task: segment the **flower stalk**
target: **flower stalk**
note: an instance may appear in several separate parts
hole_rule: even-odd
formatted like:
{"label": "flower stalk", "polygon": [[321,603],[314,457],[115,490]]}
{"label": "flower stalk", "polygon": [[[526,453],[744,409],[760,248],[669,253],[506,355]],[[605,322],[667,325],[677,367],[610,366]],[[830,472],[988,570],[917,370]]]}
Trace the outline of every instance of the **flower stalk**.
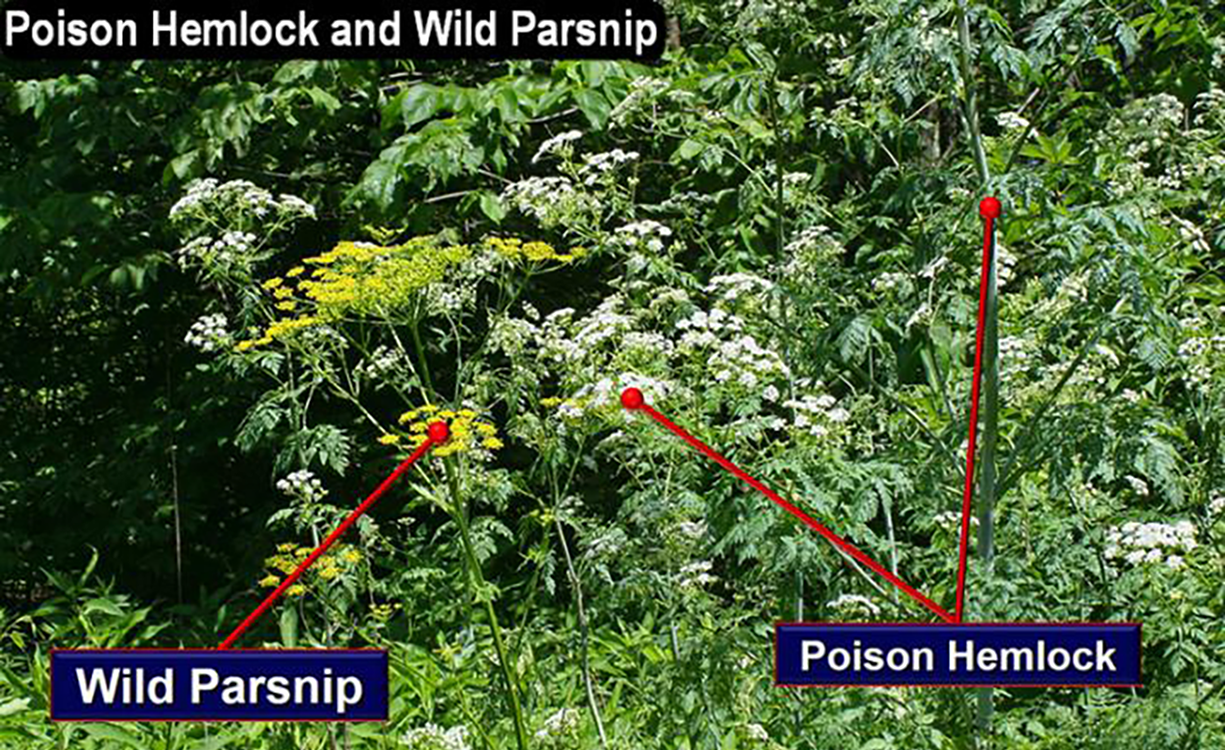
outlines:
{"label": "flower stalk", "polygon": [[[998,431],[999,393],[997,265],[993,232],[986,298],[982,383],[983,401],[982,445],[979,468],[979,529],[978,554],[988,575],[993,567],[994,549],[993,529],[995,504],[997,495],[996,451]],[[980,186],[985,189],[990,179],[990,172],[980,126],[977,93],[971,62],[973,51],[968,18],[967,0],[958,0],[957,15],[963,110]],[[977,692],[976,723],[980,734],[988,734],[993,713],[992,688],[979,688]]]}
{"label": "flower stalk", "polygon": [[451,456],[446,459],[445,469],[451,496],[451,515],[459,529],[471,579],[478,598],[484,605],[492,634],[496,653],[502,672],[516,730],[516,737],[519,750],[528,750],[527,734],[518,692],[499,623],[491,596],[487,593],[487,584],[481,571],[481,567],[472,542],[455,456]]}

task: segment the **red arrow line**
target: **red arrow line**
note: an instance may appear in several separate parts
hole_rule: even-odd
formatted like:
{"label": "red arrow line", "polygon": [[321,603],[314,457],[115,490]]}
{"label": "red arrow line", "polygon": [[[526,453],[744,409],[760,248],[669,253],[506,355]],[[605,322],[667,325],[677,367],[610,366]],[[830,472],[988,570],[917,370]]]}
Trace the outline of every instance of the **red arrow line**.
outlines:
{"label": "red arrow line", "polygon": [[1000,201],[989,195],[980,202],[980,214],[985,220],[983,243],[980,296],[977,320],[975,357],[968,431],[968,438],[961,522],[959,561],[955,611],[955,622],[960,623],[962,619],[968,554],[968,542],[973,496],[973,487],[978,416],[988,288],[994,247],[993,239],[994,221],[1001,213]]}
{"label": "red arrow line", "polygon": [[986,303],[994,246],[993,238],[994,220],[1001,215],[1001,203],[989,195],[980,202],[980,214],[985,220],[980,295],[976,334],[976,351],[973,377],[959,556],[959,564],[955,614],[951,614],[885,568],[859,549],[781,497],[726,458],[668,419],[646,403],[642,392],[636,388],[626,388],[621,398],[624,408],[642,411],[688,443],[694,448],[761,493],[837,546],[946,621],[960,625],[962,618],[968,550],[968,539],[973,496],[974,465],[985,329]]}
{"label": "red arrow line", "polygon": [[674,423],[646,403],[641,392],[635,388],[627,388],[622,395],[622,402],[625,408],[642,411],[730,473],[749,485],[860,562],[868,567],[947,622],[953,622],[955,617],[898,577],[853,545],[746,473],[732,462]]}
{"label": "red arrow line", "polygon": [[289,587],[355,523],[391,486],[404,473],[432,447],[445,442],[448,436],[445,423],[437,422],[430,425],[426,441],[394,469],[362,503],[354,509],[334,531],[291,573],[261,603],[218,647],[219,651],[227,649],[279,599]]}

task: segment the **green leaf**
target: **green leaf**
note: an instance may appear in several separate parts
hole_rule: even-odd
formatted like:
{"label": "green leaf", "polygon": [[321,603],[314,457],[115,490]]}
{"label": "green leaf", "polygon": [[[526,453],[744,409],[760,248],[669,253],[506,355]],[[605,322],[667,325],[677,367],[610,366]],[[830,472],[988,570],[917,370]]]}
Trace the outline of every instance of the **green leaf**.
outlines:
{"label": "green leaf", "polygon": [[334,114],[341,106],[341,101],[329,92],[319,87],[310,87],[305,90],[314,105],[323,110],[329,115]]}
{"label": "green leaf", "polygon": [[202,169],[200,149],[193,149],[177,156],[168,163],[163,173],[163,183],[168,184],[175,179],[186,180],[198,175]]}
{"label": "green leaf", "polygon": [[372,198],[376,206],[384,212],[389,210],[393,205],[400,180],[400,171],[398,165],[389,159],[381,157],[367,168],[358,184],[354,189],[354,195],[364,195]]}
{"label": "green leaf", "polygon": [[285,647],[290,648],[296,647],[298,643],[299,621],[297,609],[289,603],[282,608],[279,620],[279,626],[282,643]]}
{"label": "green leaf", "polygon": [[94,738],[108,741],[121,743],[131,747],[146,750],[149,746],[144,743],[134,734],[128,730],[116,725],[102,723],[104,724],[86,724],[81,727],[85,733]]}
{"label": "green leaf", "polygon": [[482,191],[479,200],[480,209],[485,216],[495,223],[500,223],[504,219],[508,212],[504,204],[498,195],[490,191]]}
{"label": "green leaf", "polygon": [[574,95],[575,102],[594,130],[602,130],[607,123],[611,110],[611,105],[606,97],[601,92],[590,90],[581,90]]}
{"label": "green leaf", "polygon": [[114,601],[107,598],[97,597],[86,602],[83,608],[82,613],[86,615],[96,612],[100,612],[117,617],[122,617],[124,613],[123,609]]}
{"label": "green leaf", "polygon": [[509,85],[504,85],[499,87],[493,98],[494,103],[503,122],[508,123],[515,123],[523,121],[518,95],[513,87]]}
{"label": "green leaf", "polygon": [[853,319],[839,335],[836,342],[839,354],[844,362],[852,363],[860,361],[866,352],[874,334],[870,319],[865,313]]}
{"label": "green leaf", "polygon": [[682,160],[689,160],[700,154],[705,148],[704,144],[693,139],[685,139],[675,151],[674,156]]}
{"label": "green leaf", "polygon": [[1124,22],[1117,25],[1115,31],[1115,35],[1126,56],[1129,61],[1134,57],[1139,47],[1139,40],[1134,30],[1129,23]]}
{"label": "green leaf", "polygon": [[293,60],[283,64],[274,75],[273,81],[280,84],[284,84],[299,80],[312,78],[319,66],[319,62],[312,60]]}
{"label": "green leaf", "polygon": [[417,124],[433,117],[440,107],[440,92],[438,88],[430,84],[415,84],[397,97],[398,101],[399,117],[405,128],[410,128]]}
{"label": "green leaf", "polygon": [[0,704],[0,717],[4,717],[19,713],[27,709],[30,704],[30,698],[16,698],[8,701],[4,703]]}

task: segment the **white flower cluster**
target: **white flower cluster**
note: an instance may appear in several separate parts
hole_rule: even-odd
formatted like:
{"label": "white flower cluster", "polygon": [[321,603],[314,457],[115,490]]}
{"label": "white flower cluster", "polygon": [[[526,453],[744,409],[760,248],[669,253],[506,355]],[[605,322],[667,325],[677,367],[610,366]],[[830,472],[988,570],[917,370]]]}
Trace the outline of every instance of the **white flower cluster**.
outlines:
{"label": "white flower cluster", "polygon": [[1017,112],[1002,112],[997,115],[997,122],[1001,130],[1008,131],[1024,131],[1031,123]]}
{"label": "white flower cluster", "polygon": [[930,304],[925,300],[916,308],[907,319],[905,326],[907,330],[917,326],[930,324],[933,319],[933,311]]}
{"label": "white flower cluster", "polygon": [[822,276],[839,263],[845,248],[830,232],[829,228],[823,225],[804,228],[788,242],[784,249],[790,258],[783,267],[784,275],[795,280],[811,279]]}
{"label": "white flower cluster", "polygon": [[228,231],[216,239],[206,235],[196,237],[178,250],[180,267],[186,268],[194,261],[210,264],[230,265],[236,262],[246,260],[256,246],[257,238],[252,232]]}
{"label": "white flower cluster", "polygon": [[313,206],[299,197],[287,194],[274,197],[271,192],[243,179],[220,183],[214,178],[195,180],[188,184],[186,192],[171,208],[169,214],[171,219],[209,216],[216,213],[226,214],[237,212],[251,215],[261,219],[270,218],[274,215],[282,219],[313,217],[317,214]]}
{"label": "white flower cluster", "polygon": [[621,348],[626,352],[639,352],[651,355],[667,355],[672,353],[675,348],[674,342],[662,334],[652,332],[628,331],[621,340]]}
{"label": "white flower cluster", "polygon": [[1184,566],[1184,555],[1198,547],[1195,524],[1184,519],[1174,524],[1129,522],[1107,531],[1106,559],[1121,559],[1132,565],[1163,562],[1170,569],[1177,570]]}
{"label": "white flower cluster", "polygon": [[1187,220],[1177,216],[1172,216],[1174,223],[1178,225],[1178,231],[1180,236],[1193,252],[1201,254],[1210,254],[1211,248],[1207,235],[1204,229]]}
{"label": "white flower cluster", "polygon": [[791,372],[777,353],[761,347],[753,336],[741,333],[745,323],[741,318],[716,307],[709,312],[698,310],[677,322],[677,329],[683,331],[678,347],[680,351],[714,350],[703,351],[718,383],[735,382],[752,389],[776,377],[786,377]]}
{"label": "white flower cluster", "polygon": [[431,316],[446,317],[454,316],[462,310],[474,306],[476,301],[477,287],[475,283],[454,283],[443,281],[428,285],[424,291],[423,297],[426,301],[427,314]]}
{"label": "white flower cluster", "polygon": [[538,163],[541,159],[550,154],[566,151],[573,148],[571,144],[582,137],[582,133],[577,130],[569,130],[553,136],[542,143],[535,154],[532,159],[532,163]]}
{"label": "white flower cluster", "polygon": [[788,172],[783,174],[783,182],[785,187],[794,189],[805,186],[811,179],[811,173],[807,172],[798,171],[796,172]]}
{"label": "white flower cluster", "polygon": [[755,723],[750,723],[745,725],[745,735],[748,740],[761,743],[769,742],[769,735],[767,731],[761,724]]}
{"label": "white flower cluster", "polygon": [[794,429],[805,431],[816,437],[825,437],[838,425],[845,423],[850,419],[850,413],[844,408],[838,405],[836,399],[827,393],[818,396],[806,395],[799,398],[785,401],[783,405],[794,410]]}
{"label": "white flower cluster", "polygon": [[1132,475],[1128,475],[1124,477],[1125,481],[1129,484],[1134,492],[1141,497],[1148,497],[1150,493],[1148,485],[1143,479]]}
{"label": "white flower cluster", "polygon": [[509,184],[503,191],[502,196],[519,211],[534,218],[546,227],[552,226],[597,212],[599,205],[597,199],[593,196],[577,189],[568,178],[559,176],[532,177]]}
{"label": "white flower cluster", "polygon": [[1187,112],[1181,101],[1170,94],[1161,93],[1129,103],[1104,132],[1104,146],[1123,157],[1115,168],[1115,176],[1107,182],[1110,190],[1117,195],[1127,195],[1145,188],[1153,178],[1148,176],[1154,166],[1166,170],[1155,181],[1155,187],[1162,189],[1180,189],[1187,174],[1187,165],[1174,162],[1184,154],[1183,150],[1172,148],[1173,140],[1182,134]]}
{"label": "white flower cluster", "polygon": [[1154,130],[1176,129],[1182,127],[1185,116],[1185,108],[1178,98],[1168,93],[1161,93],[1139,100],[1128,108],[1128,115],[1139,120],[1139,124]]}
{"label": "white flower cluster", "polygon": [[828,227],[821,225],[806,228],[797,233],[784,248],[786,252],[794,256],[809,254],[823,250],[828,254],[841,253],[841,248],[831,236]]}
{"label": "white flower cluster", "polygon": [[777,378],[784,378],[790,375],[790,369],[776,352],[761,347],[752,335],[743,335],[721,343],[710,360],[710,365],[714,370],[714,379],[719,382],[734,381],[750,389],[755,388],[761,383]]}
{"label": "white flower cluster", "polygon": [[825,604],[832,609],[844,612],[848,611],[857,614],[880,615],[880,608],[872,600],[865,596],[854,594],[843,594]]}
{"label": "white flower cluster", "polygon": [[205,179],[194,180],[188,184],[185,194],[172,206],[169,212],[169,218],[174,219],[204,208],[205,204],[217,195],[219,182],[214,177]]}
{"label": "white flower cluster", "polygon": [[885,272],[876,277],[872,283],[873,290],[882,293],[888,293],[899,289],[908,281],[909,275],[903,272]]}
{"label": "white flower cluster", "polygon": [[191,326],[184,339],[185,343],[199,349],[204,352],[211,352],[224,346],[230,337],[227,328],[227,317],[223,314],[218,313],[200,317]]}
{"label": "white flower cluster", "polygon": [[665,245],[664,241],[672,235],[672,230],[658,221],[648,219],[628,224],[618,228],[615,232],[614,238],[617,243],[629,249],[639,249],[644,248],[652,252],[659,252],[663,250]]}
{"label": "white flower cluster", "polygon": [[739,298],[766,294],[774,288],[774,283],[757,275],[746,273],[734,273],[734,274],[714,276],[704,290],[724,301],[733,301]]}
{"label": "white flower cluster", "polygon": [[[938,527],[959,533],[963,516],[960,511],[945,511],[935,515],[932,520]],[[971,528],[975,527],[979,522],[977,517],[971,516],[970,521]]]}
{"label": "white flower cluster", "polygon": [[681,535],[692,540],[697,540],[702,538],[706,535],[708,527],[706,523],[700,520],[696,521],[686,520],[678,523],[676,528]]}
{"label": "white flower cluster", "polygon": [[319,501],[327,494],[320,481],[311,471],[305,469],[296,471],[277,481],[276,485],[277,489],[287,496],[307,503]]}
{"label": "white flower cluster", "polygon": [[610,114],[610,121],[617,126],[622,126],[629,123],[638,115],[652,109],[654,104],[670,89],[671,85],[667,79],[643,76],[630,80],[627,96],[615,106]]}
{"label": "white flower cluster", "polygon": [[1206,125],[1214,118],[1225,119],[1225,90],[1212,84],[1208,90],[1196,96],[1196,108],[1198,112],[1195,119],[1196,124],[1200,126]]}
{"label": "white flower cluster", "polygon": [[1013,277],[1015,268],[1018,262],[1018,258],[1002,243],[997,242],[995,255],[997,282],[1000,287],[1005,286]]}
{"label": "white flower cluster", "polygon": [[458,265],[451,268],[444,280],[432,283],[425,288],[423,295],[428,315],[444,317],[454,316],[463,310],[473,310],[476,305],[478,288],[482,280],[486,279],[500,272],[502,266],[511,262],[490,246],[486,246]]}
{"label": "white flower cluster", "polygon": [[626,544],[627,540],[624,530],[614,528],[608,532],[595,537],[588,541],[583,557],[590,560],[608,559],[617,556]]}
{"label": "white flower cluster", "polygon": [[1024,336],[1009,336],[1001,336],[998,342],[1001,379],[1005,384],[1012,384],[1020,380],[1038,358],[1039,350],[1039,343],[1032,338]]}
{"label": "white flower cluster", "polygon": [[467,737],[467,729],[461,726],[453,727],[446,730],[432,723],[427,723],[423,726],[409,730],[402,738],[403,746],[409,750],[471,750]]}
{"label": "white flower cluster", "polygon": [[[669,394],[675,387],[670,382],[632,373],[623,373],[615,378],[611,377],[604,377],[577,390],[570,401],[558,409],[564,416],[577,417],[588,411],[602,409],[619,404],[620,395],[626,388],[635,387],[642,391],[647,403],[657,403]],[[628,420],[630,416],[627,411],[621,410],[623,417]]]}
{"label": "white flower cluster", "polygon": [[733,23],[737,31],[751,35],[758,35],[767,30],[784,30],[788,33],[792,33],[803,25],[805,18],[803,14],[807,6],[803,3],[775,0],[733,0],[724,4],[726,11],[735,15]]}
{"label": "white flower cluster", "polygon": [[576,709],[566,707],[560,709],[545,719],[541,728],[536,731],[535,740],[551,744],[568,737],[574,733],[579,727],[581,719],[581,713]]}
{"label": "white flower cluster", "polygon": [[683,331],[680,341],[681,348],[697,348],[716,345],[720,342],[722,332],[740,332],[744,325],[743,319],[720,308],[715,308],[708,313],[699,309],[688,317],[680,319],[676,324],[678,330]]}
{"label": "white flower cluster", "polygon": [[1217,518],[1225,514],[1225,495],[1216,495],[1208,502],[1208,514],[1210,518]]}
{"label": "white flower cluster", "polygon": [[710,561],[699,561],[682,566],[679,572],[678,586],[683,589],[699,589],[716,581],[718,578],[709,573],[713,566]]}
{"label": "white flower cluster", "polygon": [[491,322],[489,333],[489,345],[492,351],[500,351],[512,357],[517,356],[524,352],[529,344],[533,342],[537,334],[537,328],[530,321],[506,316],[501,316]]}
{"label": "white flower cluster", "polygon": [[1225,335],[1198,334],[1191,336],[1179,345],[1178,355],[1187,365],[1187,379],[1192,386],[1201,389],[1205,389],[1214,382],[1213,372],[1215,364],[1225,356]]}
{"label": "white flower cluster", "polygon": [[624,151],[618,147],[611,151],[594,154],[589,154],[584,157],[584,162],[579,169],[579,175],[586,186],[594,186],[606,175],[610,174],[619,167],[638,159],[641,155],[636,151]]}
{"label": "white flower cluster", "polygon": [[634,326],[633,318],[620,312],[624,299],[618,295],[612,295],[604,300],[588,316],[573,324],[574,308],[562,308],[548,315],[540,328],[540,348],[542,356],[557,362],[577,362],[585,359],[604,343],[617,340]]}
{"label": "white flower cluster", "polygon": [[402,350],[394,349],[384,345],[379,345],[357,368],[357,372],[361,375],[372,380],[379,380],[384,378],[398,370],[407,368],[407,363]]}

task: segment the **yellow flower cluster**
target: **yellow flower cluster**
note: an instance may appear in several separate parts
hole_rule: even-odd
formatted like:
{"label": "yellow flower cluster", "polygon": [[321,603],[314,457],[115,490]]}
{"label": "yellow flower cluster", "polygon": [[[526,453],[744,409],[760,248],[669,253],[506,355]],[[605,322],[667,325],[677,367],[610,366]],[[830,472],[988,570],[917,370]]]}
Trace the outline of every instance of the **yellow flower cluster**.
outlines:
{"label": "yellow flower cluster", "polygon": [[382,622],[386,622],[391,619],[395,611],[402,608],[402,604],[397,603],[393,604],[375,604],[371,605],[370,610],[371,616],[377,621]]}
{"label": "yellow flower cluster", "polygon": [[[283,576],[289,575],[311,554],[312,548],[298,545],[294,543],[284,543],[277,546],[277,554],[265,559],[265,564],[271,571],[260,580],[259,584],[264,587],[273,588],[281,584]],[[349,545],[342,544],[332,547],[333,551],[318,558],[307,572],[326,582],[337,578],[348,568],[361,561],[362,555],[359,550]],[[286,589],[286,595],[299,596],[306,592],[306,587],[299,582]]]}
{"label": "yellow flower cluster", "polygon": [[568,264],[585,256],[588,252],[586,248],[578,247],[572,248],[569,253],[560,253],[549,244],[537,241],[525,242],[517,238],[507,238],[489,237],[485,240],[487,245],[500,255],[512,260],[526,260],[534,262],[554,261],[559,263]]}
{"label": "yellow flower cluster", "polygon": [[[470,245],[440,245],[433,236],[421,236],[399,245],[385,246],[367,243],[341,242],[327,252],[307,258],[280,277],[269,278],[260,286],[273,297],[275,309],[283,313],[294,313],[305,304],[313,314],[283,317],[270,324],[260,336],[236,343],[237,351],[244,351],[290,337],[302,329],[351,316],[384,314],[416,303],[418,291],[432,284],[445,280],[454,267],[472,258],[474,253]],[[495,237],[486,239],[486,245],[500,255],[514,261],[571,263],[587,254],[586,248],[575,247],[568,253],[560,253],[547,243]]]}
{"label": "yellow flower cluster", "polygon": [[317,317],[304,315],[296,318],[283,318],[275,321],[267,327],[260,338],[241,341],[235,346],[238,351],[246,351],[254,347],[266,345],[278,339],[287,339],[299,331],[317,325],[320,321]]}
{"label": "yellow flower cluster", "polygon": [[429,424],[436,421],[448,423],[450,435],[446,443],[433,449],[435,455],[446,456],[463,452],[479,447],[491,451],[500,450],[504,445],[495,426],[480,419],[473,409],[451,410],[428,404],[399,415],[399,423],[407,428],[409,441],[415,446],[419,446],[428,440],[427,433]]}
{"label": "yellow flower cluster", "polygon": [[342,242],[330,251],[303,260],[304,264],[315,266],[310,278],[299,282],[299,289],[317,305],[318,314],[329,320],[349,314],[368,314],[397,309],[414,301],[416,292],[429,285],[444,280],[449,269],[472,257],[472,249],[466,245],[439,245],[431,235],[412,239],[402,245],[384,246],[362,243]]}

